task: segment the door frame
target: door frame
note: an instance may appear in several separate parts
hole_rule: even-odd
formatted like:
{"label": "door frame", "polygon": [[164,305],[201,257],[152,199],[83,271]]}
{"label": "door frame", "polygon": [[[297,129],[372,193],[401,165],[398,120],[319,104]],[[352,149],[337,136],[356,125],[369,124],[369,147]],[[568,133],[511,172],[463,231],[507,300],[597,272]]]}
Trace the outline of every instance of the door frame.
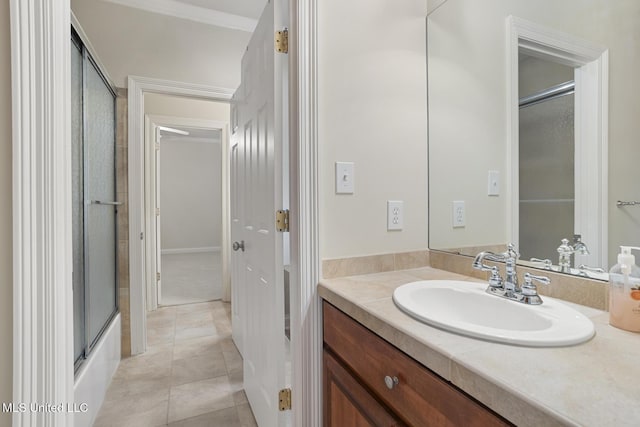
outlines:
{"label": "door frame", "polygon": [[290,230],[291,270],[290,274],[292,381],[292,399],[293,403],[292,426],[322,427],[323,423],[322,345],[323,341],[322,326],[321,300],[317,292],[317,286],[321,278],[320,227],[320,160],[318,126],[318,0],[290,0],[289,79],[290,201]]}
{"label": "door frame", "polygon": [[507,233],[512,243],[518,245],[519,235],[519,156],[518,55],[520,47],[537,56],[575,67],[575,137],[576,141],[575,148],[575,230],[580,230],[583,240],[589,247],[592,254],[586,264],[598,266],[608,266],[608,51],[605,47],[551,28],[510,15],[506,20],[507,40],[506,50],[507,54],[507,193],[511,198],[507,205]]}
{"label": "door frame", "polygon": [[[73,300],[70,286],[72,275],[71,225],[70,68],[70,0],[25,3],[21,0],[10,0],[12,62],[13,254],[13,401],[29,402],[33,395],[45,402],[73,402]],[[317,286],[320,278],[318,99],[317,77],[318,67],[317,0],[290,0],[290,165],[291,199],[290,207],[291,253],[291,305],[292,363],[293,425],[320,427],[322,423],[322,322]],[[130,214],[130,259],[135,259],[139,267],[130,277],[132,302],[145,309],[144,275],[141,267],[144,262],[143,242],[138,237],[143,231],[143,184],[141,164],[143,157],[143,91],[162,91],[193,96],[215,96],[217,100],[229,100],[233,91],[171,82],[134,76],[129,79],[129,154],[130,176],[129,201],[138,207],[136,215]],[[45,417],[51,427],[64,427],[74,425],[70,413],[13,413],[13,426],[34,425]],[[139,323],[134,336],[138,347],[147,340],[138,318]],[[32,155],[39,156],[44,167],[38,169],[41,179],[33,179],[37,172]],[[39,351],[30,351],[37,343]],[[52,225],[42,229],[41,224]]]}
{"label": "door frame", "polygon": [[229,164],[230,155],[229,132],[229,122],[150,114],[145,114],[145,218],[149,219],[147,226],[146,254],[145,259],[146,273],[147,310],[152,311],[157,309],[159,304],[158,287],[153,272],[157,271],[154,253],[156,245],[156,217],[153,213],[153,207],[157,205],[155,183],[156,159],[154,147],[155,141],[155,128],[158,126],[198,128],[221,131],[222,135],[221,141],[222,211],[222,221],[221,228],[222,232],[221,247],[223,301],[230,301],[230,270],[229,259],[230,236],[229,229],[230,225],[229,208],[230,187]]}
{"label": "door frame", "polygon": [[[145,183],[149,183],[145,177],[145,160],[148,151],[145,142],[144,93],[151,93],[188,97],[229,103],[233,93],[231,89],[151,78],[135,76],[128,76],[128,139],[129,149],[128,153],[129,175],[129,217],[130,237],[129,241],[130,281],[130,307],[131,349],[132,355],[140,354],[146,351],[146,319],[147,303],[146,303],[148,283],[146,271],[146,263],[151,233],[150,224],[155,222],[151,210],[145,208],[148,188]],[[224,164],[229,165],[226,157]]]}
{"label": "door frame", "polygon": [[[70,9],[68,1],[25,2],[21,0],[10,0],[12,115],[12,169],[13,261],[13,378],[12,402],[42,402],[59,403],[74,402],[73,312],[72,275],[71,148]],[[12,426],[42,425],[63,426],[72,424],[73,414],[30,411],[12,413]]]}

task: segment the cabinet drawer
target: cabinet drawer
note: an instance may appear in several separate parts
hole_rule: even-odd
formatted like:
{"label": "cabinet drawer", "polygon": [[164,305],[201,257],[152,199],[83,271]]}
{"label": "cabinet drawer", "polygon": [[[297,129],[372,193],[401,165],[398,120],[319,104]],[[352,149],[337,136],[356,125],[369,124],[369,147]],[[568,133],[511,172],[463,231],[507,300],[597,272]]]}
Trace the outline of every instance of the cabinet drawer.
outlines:
{"label": "cabinet drawer", "polygon": [[[510,424],[429,370],[325,301],[323,305],[324,323],[324,342],[362,382],[371,389],[373,393],[410,426],[505,426]],[[398,383],[390,390],[385,383],[385,376],[398,377]]]}
{"label": "cabinet drawer", "polygon": [[329,352],[323,351],[324,391],[324,427],[404,427],[404,424],[391,414],[347,371]]}

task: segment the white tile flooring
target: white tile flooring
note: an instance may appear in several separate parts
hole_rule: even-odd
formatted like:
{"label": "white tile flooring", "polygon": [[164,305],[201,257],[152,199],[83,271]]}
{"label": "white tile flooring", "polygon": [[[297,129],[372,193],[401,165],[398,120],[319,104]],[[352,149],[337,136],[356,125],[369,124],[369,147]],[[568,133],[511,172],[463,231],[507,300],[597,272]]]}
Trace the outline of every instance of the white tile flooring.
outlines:
{"label": "white tile flooring", "polygon": [[168,254],[162,255],[161,263],[162,287],[160,304],[164,306],[186,304],[210,301],[222,298],[222,283],[221,252],[204,252],[181,254]]}
{"label": "white tile flooring", "polygon": [[242,359],[231,338],[230,304],[217,301],[203,303],[164,307],[147,315],[148,352],[122,361],[108,390],[106,398],[94,426],[133,427],[179,426],[184,427],[246,427],[257,426],[242,387],[243,370]]}

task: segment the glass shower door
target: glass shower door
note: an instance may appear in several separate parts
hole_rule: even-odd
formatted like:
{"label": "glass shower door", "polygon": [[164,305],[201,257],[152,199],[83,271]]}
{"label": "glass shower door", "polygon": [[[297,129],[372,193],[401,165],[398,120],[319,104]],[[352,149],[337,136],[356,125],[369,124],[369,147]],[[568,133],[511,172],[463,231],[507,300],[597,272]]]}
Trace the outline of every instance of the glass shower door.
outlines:
{"label": "glass shower door", "polygon": [[86,277],[87,345],[91,348],[117,309],[116,298],[116,219],[117,207],[115,185],[115,124],[114,95],[91,59],[85,53],[85,96],[85,136],[84,140],[85,160],[84,178],[85,182],[85,263]]}
{"label": "glass shower door", "polygon": [[83,104],[82,100],[83,84],[83,58],[81,46],[71,41],[71,78],[72,86],[71,101],[72,123],[72,186],[73,270],[74,329],[74,362],[80,362],[84,356],[86,336],[85,327],[84,262],[84,186],[83,175],[84,171],[83,162]]}
{"label": "glass shower door", "polygon": [[571,238],[574,233],[574,210],[575,190],[574,167],[575,145],[574,122],[574,94],[569,94],[520,109],[519,181],[520,207],[519,227],[520,251],[522,259],[537,258],[557,260],[557,249],[562,238]]}

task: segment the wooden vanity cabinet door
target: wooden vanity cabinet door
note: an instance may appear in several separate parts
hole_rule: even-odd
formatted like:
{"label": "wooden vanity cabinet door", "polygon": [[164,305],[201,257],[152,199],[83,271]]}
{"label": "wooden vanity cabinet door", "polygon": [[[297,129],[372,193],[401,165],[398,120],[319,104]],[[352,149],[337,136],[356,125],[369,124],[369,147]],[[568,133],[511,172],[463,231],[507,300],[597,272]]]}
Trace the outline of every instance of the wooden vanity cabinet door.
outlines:
{"label": "wooden vanity cabinet door", "polygon": [[397,427],[405,425],[398,420],[383,406],[337,361],[325,349],[323,353],[324,395],[324,402],[323,415],[325,427]]}
{"label": "wooden vanity cabinet door", "polygon": [[[482,427],[512,425],[434,373],[327,302],[323,302],[324,324],[324,343],[339,359],[377,399],[393,411],[396,416],[410,426],[421,427],[437,426],[442,427],[447,426]],[[384,380],[385,376],[396,376],[399,380],[398,384],[391,389],[387,388]]]}

